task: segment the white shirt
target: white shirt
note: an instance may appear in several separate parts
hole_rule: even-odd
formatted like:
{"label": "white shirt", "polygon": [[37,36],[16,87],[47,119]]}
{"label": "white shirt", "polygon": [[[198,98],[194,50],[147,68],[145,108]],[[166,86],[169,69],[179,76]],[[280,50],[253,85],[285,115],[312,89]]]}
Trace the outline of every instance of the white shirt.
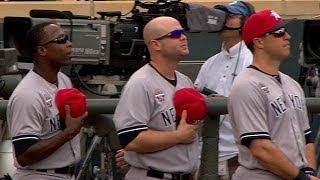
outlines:
{"label": "white shirt", "polygon": [[[242,41],[232,47],[227,51],[222,44],[222,51],[208,59],[202,66],[196,79],[194,84],[197,88],[201,90],[205,87],[225,96],[228,96],[230,91],[231,86],[234,79],[239,73],[241,71],[252,63],[252,54],[243,41]],[[228,115],[220,115],[219,140],[219,161],[221,161],[232,158],[238,154],[238,149],[235,143],[234,137],[232,131]]]}

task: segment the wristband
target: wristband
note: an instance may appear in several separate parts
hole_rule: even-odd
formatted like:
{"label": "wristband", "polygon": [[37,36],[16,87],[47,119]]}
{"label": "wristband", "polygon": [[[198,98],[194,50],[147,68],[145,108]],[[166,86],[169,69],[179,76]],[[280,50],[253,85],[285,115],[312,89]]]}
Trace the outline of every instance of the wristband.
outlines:
{"label": "wristband", "polygon": [[310,180],[310,178],[304,171],[300,170],[298,175],[293,179],[295,180]]}
{"label": "wristband", "polygon": [[300,169],[305,173],[309,175],[311,175],[316,177],[316,170],[310,167],[305,167]]}

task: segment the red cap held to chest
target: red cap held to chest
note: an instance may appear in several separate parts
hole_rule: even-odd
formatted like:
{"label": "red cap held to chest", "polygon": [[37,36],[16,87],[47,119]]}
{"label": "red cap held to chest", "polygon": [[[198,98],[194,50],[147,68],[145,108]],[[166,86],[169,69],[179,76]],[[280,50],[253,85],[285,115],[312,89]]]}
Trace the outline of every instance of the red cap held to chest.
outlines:
{"label": "red cap held to chest", "polygon": [[57,91],[55,101],[61,117],[64,119],[66,118],[65,107],[65,105],[69,105],[70,109],[70,113],[73,118],[74,116],[74,118],[82,115],[87,111],[86,96],[76,88],[67,88],[65,89],[61,89]]}
{"label": "red cap held to chest", "polygon": [[182,115],[182,111],[185,110],[187,111],[187,117],[186,121],[188,124],[192,124],[196,122],[205,118],[207,114],[207,108],[205,99],[203,95],[194,88],[184,88],[177,90],[174,95],[174,105],[176,110],[176,114],[179,119]]}

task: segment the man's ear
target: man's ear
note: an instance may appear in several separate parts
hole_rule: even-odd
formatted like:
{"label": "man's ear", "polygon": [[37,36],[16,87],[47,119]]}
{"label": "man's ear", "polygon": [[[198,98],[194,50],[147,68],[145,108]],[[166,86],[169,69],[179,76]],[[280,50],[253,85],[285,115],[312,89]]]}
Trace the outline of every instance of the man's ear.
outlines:
{"label": "man's ear", "polygon": [[45,56],[47,53],[47,49],[46,48],[42,46],[38,46],[37,49],[38,52],[40,56]]}
{"label": "man's ear", "polygon": [[160,42],[156,40],[152,40],[150,41],[150,45],[153,49],[157,50],[160,50],[161,46]]}

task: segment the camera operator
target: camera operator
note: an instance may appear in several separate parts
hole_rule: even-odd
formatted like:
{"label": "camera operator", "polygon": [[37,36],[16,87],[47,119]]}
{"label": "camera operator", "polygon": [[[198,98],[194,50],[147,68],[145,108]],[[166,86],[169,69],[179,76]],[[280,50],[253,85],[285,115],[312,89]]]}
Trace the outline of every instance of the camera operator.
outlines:
{"label": "camera operator", "polygon": [[[244,23],[249,16],[254,13],[254,7],[249,3],[241,1],[236,1],[226,5],[217,5],[215,8],[225,11],[227,16],[224,28],[218,34],[223,40],[222,48],[221,52],[211,57],[203,64],[195,81],[195,86],[204,94],[212,96],[228,96],[231,85],[234,79],[238,73],[251,64],[252,60],[252,54],[246,46],[241,37],[241,30]],[[220,115],[219,140],[219,178],[225,180],[229,179],[239,165],[237,159],[238,149],[235,143],[228,115]]]}

